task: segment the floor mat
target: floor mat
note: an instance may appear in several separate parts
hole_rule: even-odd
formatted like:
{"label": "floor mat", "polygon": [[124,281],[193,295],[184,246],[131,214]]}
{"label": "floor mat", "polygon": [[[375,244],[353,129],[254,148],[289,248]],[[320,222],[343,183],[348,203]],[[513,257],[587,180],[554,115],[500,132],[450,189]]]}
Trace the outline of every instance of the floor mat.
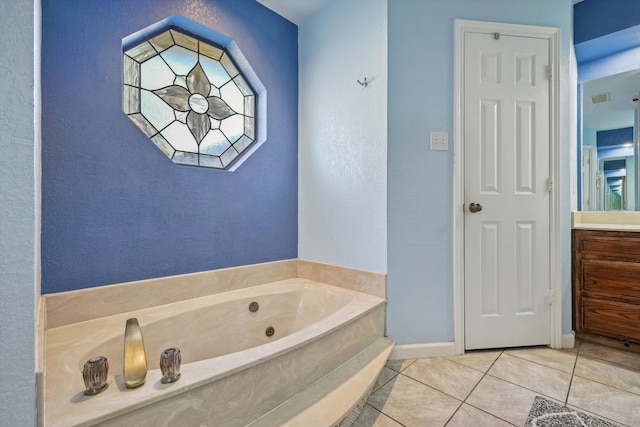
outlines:
{"label": "floor mat", "polygon": [[617,425],[596,417],[562,405],[540,396],[536,396],[525,425],[527,427],[617,427]]}

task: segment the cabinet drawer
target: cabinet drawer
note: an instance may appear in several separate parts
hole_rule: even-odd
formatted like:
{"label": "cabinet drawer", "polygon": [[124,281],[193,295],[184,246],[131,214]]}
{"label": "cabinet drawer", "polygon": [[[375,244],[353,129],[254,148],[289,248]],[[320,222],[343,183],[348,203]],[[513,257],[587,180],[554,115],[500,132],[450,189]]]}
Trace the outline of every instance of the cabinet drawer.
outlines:
{"label": "cabinet drawer", "polygon": [[582,291],[602,293],[621,298],[633,298],[635,303],[640,303],[640,263],[606,260],[582,260]]}
{"label": "cabinet drawer", "polygon": [[635,340],[640,340],[640,310],[637,305],[609,301],[605,301],[591,298],[583,298],[581,304],[582,331],[586,332],[618,337],[623,339],[627,338]]}
{"label": "cabinet drawer", "polygon": [[579,236],[579,247],[577,248],[583,256],[596,255],[618,258],[623,257],[640,258],[640,233],[633,233],[632,237],[628,235],[622,236],[592,235],[583,235]]}

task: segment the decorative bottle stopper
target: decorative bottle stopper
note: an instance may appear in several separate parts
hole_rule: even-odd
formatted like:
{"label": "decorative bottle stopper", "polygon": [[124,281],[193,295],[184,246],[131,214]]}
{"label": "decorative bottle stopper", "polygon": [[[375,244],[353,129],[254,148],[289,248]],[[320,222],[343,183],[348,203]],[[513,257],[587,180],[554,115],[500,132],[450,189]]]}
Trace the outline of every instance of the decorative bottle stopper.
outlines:
{"label": "decorative bottle stopper", "polygon": [[181,376],[180,372],[181,360],[181,353],[179,349],[175,347],[164,350],[161,354],[160,361],[160,367],[162,375],[161,382],[164,383],[171,383],[177,381]]}
{"label": "decorative bottle stopper", "polygon": [[108,387],[107,378],[109,368],[107,358],[103,356],[98,356],[88,360],[84,365],[83,372],[83,378],[85,386],[84,395],[94,395],[100,393]]}

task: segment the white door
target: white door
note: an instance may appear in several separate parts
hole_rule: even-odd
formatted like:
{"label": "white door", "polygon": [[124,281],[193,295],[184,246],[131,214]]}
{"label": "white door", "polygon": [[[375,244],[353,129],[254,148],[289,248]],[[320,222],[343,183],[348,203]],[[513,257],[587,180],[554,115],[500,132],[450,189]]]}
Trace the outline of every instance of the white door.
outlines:
{"label": "white door", "polygon": [[464,187],[465,209],[464,239],[465,349],[492,348],[550,344],[550,309],[546,302],[550,287],[550,192],[550,90],[549,72],[550,56],[549,39],[478,33],[464,33]]}

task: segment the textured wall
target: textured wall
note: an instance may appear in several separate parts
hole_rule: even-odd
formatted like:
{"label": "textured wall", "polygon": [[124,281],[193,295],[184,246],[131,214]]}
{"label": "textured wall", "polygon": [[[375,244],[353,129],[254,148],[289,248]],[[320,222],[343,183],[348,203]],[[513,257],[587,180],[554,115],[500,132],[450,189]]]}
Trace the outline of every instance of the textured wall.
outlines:
{"label": "textured wall", "polygon": [[[352,0],[332,2],[319,13],[300,27],[300,65],[299,222],[299,256],[304,259],[378,272],[386,272],[387,264],[386,242],[387,110],[387,0]],[[370,84],[364,89],[356,80],[363,81],[366,76]]]}
{"label": "textured wall", "polygon": [[[141,279],[297,257],[297,27],[253,0],[187,0],[178,2],[171,0],[113,0],[102,2],[75,0],[43,0],[43,45],[42,49],[43,95],[43,122],[42,292],[48,293]],[[175,166],[124,114],[121,107],[121,39],[176,12],[234,39],[266,88],[268,105],[267,141],[235,172]]]}
{"label": "textured wall", "polygon": [[35,302],[37,269],[36,242],[37,199],[35,175],[38,158],[37,152],[36,133],[34,129],[34,2],[30,0],[17,0],[9,2],[0,2],[0,25],[4,31],[0,41],[0,103],[0,207],[0,312],[2,316],[0,330],[0,352],[2,359],[0,374],[4,384],[0,389],[1,414],[0,424],[8,426],[34,426],[36,421],[34,360],[35,350]]}

